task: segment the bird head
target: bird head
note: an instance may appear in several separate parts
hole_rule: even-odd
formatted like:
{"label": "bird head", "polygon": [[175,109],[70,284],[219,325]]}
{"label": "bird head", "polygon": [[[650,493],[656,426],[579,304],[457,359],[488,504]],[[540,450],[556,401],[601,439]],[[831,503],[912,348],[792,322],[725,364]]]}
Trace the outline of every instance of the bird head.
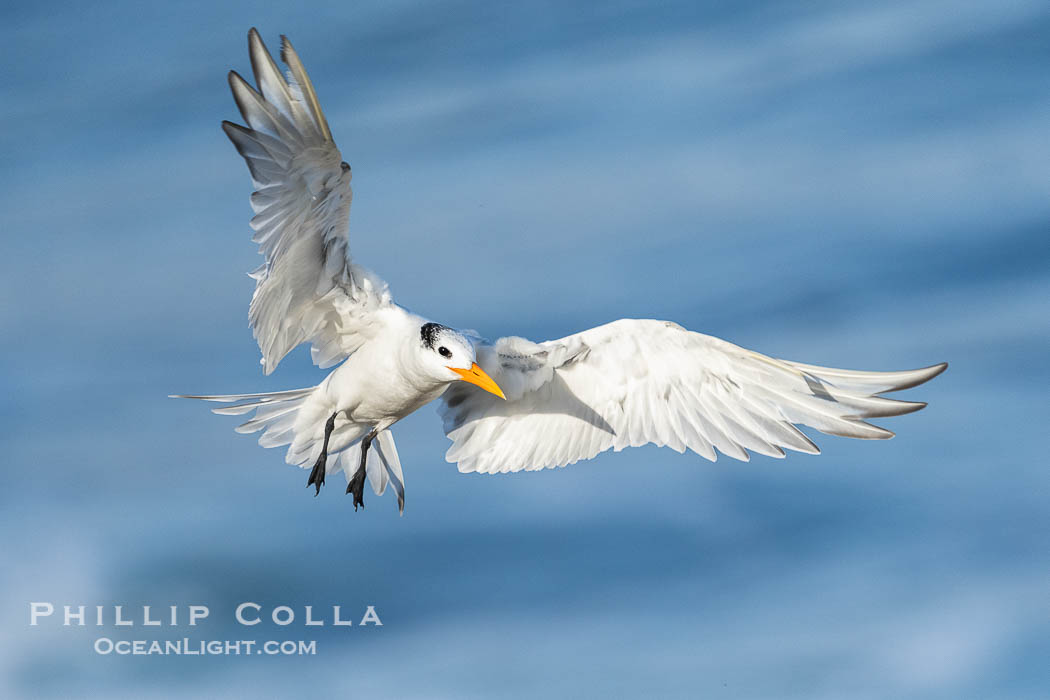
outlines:
{"label": "bird head", "polygon": [[496,383],[476,362],[476,353],[473,345],[468,338],[458,331],[436,323],[424,323],[419,330],[426,367],[437,377],[449,381],[465,381],[476,385],[488,392],[505,399],[504,393]]}

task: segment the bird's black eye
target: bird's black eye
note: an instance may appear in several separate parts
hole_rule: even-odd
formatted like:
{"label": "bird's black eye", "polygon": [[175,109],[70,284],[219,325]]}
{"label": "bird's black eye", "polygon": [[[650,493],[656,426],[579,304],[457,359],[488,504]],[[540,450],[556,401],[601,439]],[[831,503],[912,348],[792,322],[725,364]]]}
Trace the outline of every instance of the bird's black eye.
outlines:
{"label": "bird's black eye", "polygon": [[440,355],[446,358],[451,358],[452,354],[450,350],[446,346],[441,346],[438,350]]}

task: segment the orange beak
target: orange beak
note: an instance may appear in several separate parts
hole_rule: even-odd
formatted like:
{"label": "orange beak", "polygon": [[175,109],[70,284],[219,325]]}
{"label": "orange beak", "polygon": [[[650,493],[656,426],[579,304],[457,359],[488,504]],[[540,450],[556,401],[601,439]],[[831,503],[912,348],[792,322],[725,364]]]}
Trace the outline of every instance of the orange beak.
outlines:
{"label": "orange beak", "polygon": [[491,377],[484,372],[479,365],[475,361],[470,369],[448,368],[459,375],[461,380],[474,384],[485,390],[506,400],[504,393]]}

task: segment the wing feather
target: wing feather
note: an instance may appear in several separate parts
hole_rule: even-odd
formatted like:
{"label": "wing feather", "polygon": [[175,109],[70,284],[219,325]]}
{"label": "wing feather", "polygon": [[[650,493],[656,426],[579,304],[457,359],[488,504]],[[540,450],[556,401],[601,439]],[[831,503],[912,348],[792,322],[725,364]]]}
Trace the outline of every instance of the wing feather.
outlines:
{"label": "wing feather", "polygon": [[282,57],[290,71],[285,78],[255,28],[249,32],[249,51],[256,88],[232,70],[229,75],[231,91],[247,127],[223,121],[223,129],[247,163],[255,191],[251,194],[253,238],[266,262],[251,275],[257,282],[250,309],[250,322],[261,351],[265,374],[271,373],[285,355],[301,342],[311,342],[313,360],[323,367],[331,366],[356,350],[383,325],[383,316],[377,312],[394,306],[386,286],[376,275],[350,261],[348,227],[352,197],[351,172],[335,145],[312,84],[293,46],[282,36]]}
{"label": "wing feather", "polygon": [[477,341],[478,364],[505,390],[506,402],[465,384],[455,384],[445,394],[440,408],[446,433],[453,443],[445,457],[465,472],[508,472],[561,466],[590,458],[605,450],[651,444],[692,451],[714,462],[718,452],[746,462],[752,452],[780,458],[789,450],[818,455],[821,450],[796,426],[804,425],[829,434],[865,439],[887,439],[894,433],[864,421],[868,418],[901,415],[921,409],[924,403],[887,399],[878,395],[922,384],[943,371],[946,364],[902,372],[866,372],[820,367],[774,359],[664,321],[624,319],[555,341],[537,344],[520,338],[503,338],[492,344]]}

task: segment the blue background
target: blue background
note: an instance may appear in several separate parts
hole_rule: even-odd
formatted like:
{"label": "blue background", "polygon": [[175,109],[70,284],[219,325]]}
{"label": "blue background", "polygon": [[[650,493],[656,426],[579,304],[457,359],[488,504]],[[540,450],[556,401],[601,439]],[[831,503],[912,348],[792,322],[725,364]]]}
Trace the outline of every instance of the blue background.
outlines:
{"label": "blue background", "polygon": [[[0,202],[0,379],[3,458],[0,692],[2,696],[253,696],[327,692],[362,697],[1032,698],[1046,693],[1050,650],[1050,475],[1045,454],[1050,301],[1050,7],[1040,0],[888,2],[535,3],[502,9],[483,2],[335,2],[309,7],[253,3],[21,3],[4,5]],[[885,422],[899,437],[879,444],[818,436],[824,455],[716,463],[651,447],[610,454],[562,470],[503,476],[460,475],[442,459],[447,443],[429,406],[395,428],[409,493],[403,519],[389,494],[355,514],[337,482],[313,499],[305,476],[197,404],[167,400],[167,393],[269,391],[315,384],[322,376],[301,348],[266,378],[245,318],[258,256],[249,240],[248,174],[218,125],[237,116],[224,79],[228,68],[249,73],[245,31],[256,24],[272,49],[288,33],[311,71],[337,141],[356,176],[350,240],[356,258],[385,277],[402,305],[451,325],[547,340],[624,316],[666,318],[774,356],[834,366],[897,370],[950,360],[950,371],[907,397],[931,402],[925,412]],[[91,650],[95,638],[180,638],[188,629],[28,627],[28,603],[211,606],[194,638],[318,639],[317,657],[100,657]],[[238,627],[231,609],[245,599],[275,605],[379,609],[383,628]]]}

